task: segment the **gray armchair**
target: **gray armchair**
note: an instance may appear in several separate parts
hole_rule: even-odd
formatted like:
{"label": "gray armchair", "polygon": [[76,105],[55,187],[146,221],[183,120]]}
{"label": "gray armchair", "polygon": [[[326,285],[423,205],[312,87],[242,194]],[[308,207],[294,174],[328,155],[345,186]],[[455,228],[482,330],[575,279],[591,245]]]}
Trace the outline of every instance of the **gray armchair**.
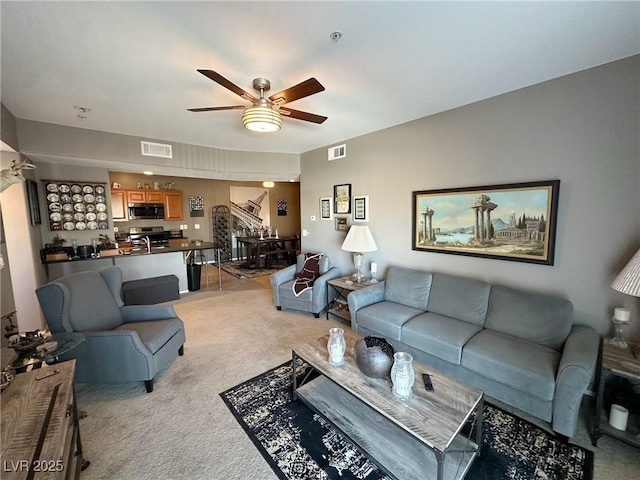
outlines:
{"label": "gray armchair", "polygon": [[139,305],[125,306],[121,298],[122,272],[118,267],[107,267],[97,271],[86,271],[65,276],[36,289],[36,293],[47,323],[52,333],[79,332],[85,336],[85,341],[59,358],[63,360],[77,359],[75,380],[79,382],[96,383],[144,381],[148,393],[153,391],[153,380],[157,373],[184,352],[185,332],[183,323],[176,315],[172,305]]}
{"label": "gray armchair", "polygon": [[[315,281],[312,288],[305,291],[297,297],[293,292],[293,285],[295,278],[295,274],[301,272],[304,264],[305,258],[305,254],[298,254],[296,265],[291,265],[271,275],[270,280],[273,292],[274,304],[278,310],[285,308],[303,311],[313,313],[316,318],[319,318],[320,313],[327,307],[327,281],[341,276],[340,270],[336,267],[332,267],[330,260],[326,255],[321,258],[319,265],[319,276]],[[336,292],[330,300],[336,297]]]}

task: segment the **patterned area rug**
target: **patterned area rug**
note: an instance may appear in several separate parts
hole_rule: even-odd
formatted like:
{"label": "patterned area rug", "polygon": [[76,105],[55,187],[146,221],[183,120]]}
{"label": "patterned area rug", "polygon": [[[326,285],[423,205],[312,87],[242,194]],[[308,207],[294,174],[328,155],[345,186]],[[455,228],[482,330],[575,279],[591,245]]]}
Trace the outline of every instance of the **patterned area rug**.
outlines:
{"label": "patterned area rug", "polygon": [[[329,479],[391,480],[388,476],[369,460],[353,445],[320,416],[316,414],[300,400],[291,401],[291,361],[219,394],[279,478],[284,480]],[[485,403],[483,438],[484,455],[476,459],[466,476],[465,480],[591,480],[593,473],[593,452],[574,445],[558,442],[544,430],[495,406]],[[304,378],[306,365],[301,362],[300,378]]]}
{"label": "patterned area rug", "polygon": [[244,268],[243,265],[247,262],[244,260],[222,263],[221,264],[221,269],[237,278],[252,278],[271,274],[288,266],[288,263],[282,260],[273,261],[272,268],[267,269],[265,268],[252,269]]}

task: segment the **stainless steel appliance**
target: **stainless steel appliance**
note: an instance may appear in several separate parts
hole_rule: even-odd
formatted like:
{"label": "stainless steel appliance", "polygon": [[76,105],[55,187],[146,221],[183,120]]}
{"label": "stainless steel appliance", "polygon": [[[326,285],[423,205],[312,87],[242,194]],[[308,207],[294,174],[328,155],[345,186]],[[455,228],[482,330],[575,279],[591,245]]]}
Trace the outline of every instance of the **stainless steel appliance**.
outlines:
{"label": "stainless steel appliance", "polygon": [[164,219],[164,204],[138,203],[128,203],[129,220],[156,219]]}
{"label": "stainless steel appliance", "polygon": [[[168,247],[169,245],[169,236],[170,232],[165,232],[163,226],[152,226],[146,227],[130,227],[129,232],[129,239],[131,242],[133,250],[137,251],[140,250],[146,250],[147,248]],[[146,245],[147,237],[149,240],[149,246]]]}

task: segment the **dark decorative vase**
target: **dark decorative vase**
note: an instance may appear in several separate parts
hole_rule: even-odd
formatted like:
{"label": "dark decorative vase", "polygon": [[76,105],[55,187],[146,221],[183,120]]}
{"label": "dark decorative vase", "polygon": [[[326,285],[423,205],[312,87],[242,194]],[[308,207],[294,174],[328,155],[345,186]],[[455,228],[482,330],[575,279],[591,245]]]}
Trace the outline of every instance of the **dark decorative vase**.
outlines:
{"label": "dark decorative vase", "polygon": [[354,347],[354,359],[361,372],[365,375],[372,378],[383,378],[389,376],[394,360],[394,348],[387,340],[381,337],[372,336],[368,336],[358,340]]}

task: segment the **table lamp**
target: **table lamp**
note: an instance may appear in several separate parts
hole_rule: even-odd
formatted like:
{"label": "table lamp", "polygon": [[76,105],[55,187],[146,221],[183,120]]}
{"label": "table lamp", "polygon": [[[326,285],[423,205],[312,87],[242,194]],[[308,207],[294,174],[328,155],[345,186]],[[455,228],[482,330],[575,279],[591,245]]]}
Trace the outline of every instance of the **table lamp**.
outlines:
{"label": "table lamp", "polygon": [[346,251],[353,252],[353,259],[356,272],[352,275],[357,283],[361,283],[364,277],[361,272],[363,264],[364,253],[369,252],[376,251],[377,247],[369,229],[367,225],[353,225],[350,229],[345,239],[341,248]]}
{"label": "table lamp", "polygon": [[[613,289],[625,294],[640,297],[640,248],[614,280],[611,285]],[[626,348],[627,344],[622,334],[622,325],[630,323],[630,314],[629,310],[622,308],[615,308],[612,320],[615,325],[615,335],[609,342],[622,348]]]}

